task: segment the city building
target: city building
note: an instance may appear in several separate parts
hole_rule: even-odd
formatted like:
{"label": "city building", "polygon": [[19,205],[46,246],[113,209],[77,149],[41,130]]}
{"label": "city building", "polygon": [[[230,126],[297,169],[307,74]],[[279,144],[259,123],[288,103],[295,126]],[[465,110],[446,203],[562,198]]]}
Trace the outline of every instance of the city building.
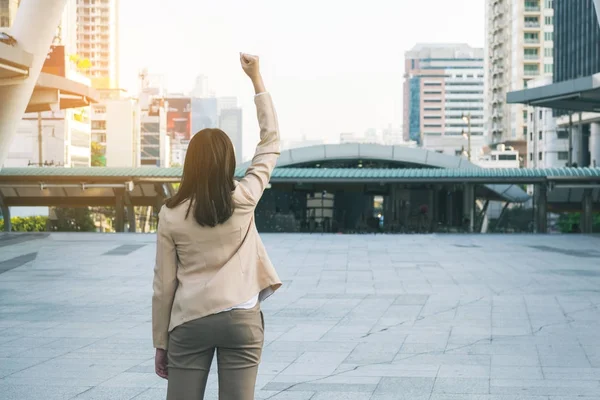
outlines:
{"label": "city building", "polygon": [[419,44],[405,54],[404,110],[403,137],[405,141],[414,141],[426,148],[452,155],[461,154],[468,146],[468,142],[465,138],[470,132],[472,145],[477,153],[479,144],[486,143],[484,124],[484,49],[474,48],[466,44]]}
{"label": "city building", "polygon": [[19,4],[20,0],[4,0],[0,2],[0,32],[8,30],[12,25],[14,21]]}
{"label": "city building", "polygon": [[137,167],[141,165],[141,144],[140,131],[141,127],[140,108],[138,100],[131,97],[122,89],[100,89],[101,103],[92,106],[92,141],[101,148],[105,159],[105,167]]}
{"label": "city building", "polygon": [[170,138],[167,133],[167,113],[163,98],[154,98],[149,102],[144,104],[140,104],[140,113],[141,126],[140,130],[141,138],[141,146],[140,144],[141,157],[140,162],[142,166],[146,166],[169,167],[171,163],[171,143]]}
{"label": "city building", "polygon": [[242,134],[243,130],[242,121],[242,108],[228,108],[221,110],[219,118],[219,128],[227,134],[231,140],[234,146],[236,157],[236,163],[241,164],[243,160],[243,138]]}
{"label": "city building", "polygon": [[527,88],[530,81],[542,77],[551,77],[553,72],[554,22],[554,0],[486,0],[486,34],[487,38],[486,49],[486,110],[485,121],[491,133],[490,142],[497,143],[512,140],[526,141],[527,132],[527,109],[521,105],[507,105],[506,98],[508,92]]}
{"label": "city building", "polygon": [[[527,110],[528,114],[527,133],[528,131],[527,144],[527,166],[533,168],[547,168],[564,167],[568,162],[568,152],[569,148],[568,139],[568,132],[566,128],[558,128],[556,122],[552,109],[528,106]],[[528,87],[531,88],[541,87],[552,83],[552,79],[548,77],[530,81]]]}
{"label": "city building", "polygon": [[192,97],[201,98],[212,97],[209,89],[208,78],[207,76],[201,74],[196,77],[195,85],[190,94]]}
{"label": "city building", "polygon": [[191,102],[191,128],[192,134],[195,134],[201,130],[207,128],[215,128],[219,126],[218,109],[218,102],[216,97],[198,98],[192,97]]}
{"label": "city building", "polygon": [[93,87],[100,89],[119,88],[119,57],[118,36],[119,32],[118,7],[119,0],[77,0],[77,56],[89,61],[89,68],[86,68],[86,74],[91,78]]}
{"label": "city building", "polygon": [[163,81],[159,75],[154,75],[148,74],[148,70],[144,69],[139,74],[141,86],[139,95],[140,119],[140,132],[141,138],[140,149],[141,153],[140,162],[142,166],[148,166],[169,167],[171,164],[171,140],[167,133],[167,105],[163,97]]}
{"label": "city building", "polygon": [[229,109],[233,109],[238,108],[238,101],[237,97],[230,96],[228,97],[220,97],[218,98],[217,107],[217,111],[219,115],[220,115],[223,110]]}
{"label": "city building", "polygon": [[[600,116],[597,105],[600,87],[598,83],[600,79],[600,51],[597,46],[600,39],[600,27],[598,23],[598,15],[593,0],[555,0],[553,4],[555,18],[554,22],[557,35],[554,45],[554,67],[552,84],[512,92],[507,95],[507,102],[511,104],[526,104],[531,106],[530,118],[545,108],[553,110],[556,128],[554,134],[548,135],[558,141],[556,158],[549,161],[565,165],[583,167],[587,166],[596,167],[600,166]],[[544,153],[537,149],[530,155],[543,163]],[[540,129],[532,133],[539,138]]]}
{"label": "city building", "polygon": [[518,151],[511,147],[507,147],[503,144],[498,144],[495,149],[480,157],[474,163],[480,167],[485,168],[521,168],[521,158]]}

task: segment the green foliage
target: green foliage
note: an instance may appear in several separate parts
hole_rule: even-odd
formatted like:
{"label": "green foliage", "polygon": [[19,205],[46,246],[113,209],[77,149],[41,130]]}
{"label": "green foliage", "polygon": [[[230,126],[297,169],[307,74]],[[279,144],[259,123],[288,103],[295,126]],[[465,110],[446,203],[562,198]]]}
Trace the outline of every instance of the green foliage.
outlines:
{"label": "green foliage", "polygon": [[106,166],[105,147],[100,144],[96,142],[91,142],[91,167],[101,167]]}
{"label": "green foliage", "polygon": [[52,231],[71,232],[91,232],[96,231],[96,227],[92,218],[89,208],[55,208],[54,210],[56,214],[56,220],[52,221]]}
{"label": "green foliage", "polygon": [[[34,216],[30,217],[15,217],[11,218],[12,232],[41,232],[46,231],[46,226],[48,217],[44,216]],[[0,231],[4,231],[4,221],[3,218],[0,222]]]}
{"label": "green foliage", "polygon": [[[570,233],[574,231],[577,233],[581,228],[581,213],[577,212],[575,213],[565,213],[560,215],[558,222],[558,226],[561,233]],[[593,214],[593,232],[600,232],[600,214]]]}

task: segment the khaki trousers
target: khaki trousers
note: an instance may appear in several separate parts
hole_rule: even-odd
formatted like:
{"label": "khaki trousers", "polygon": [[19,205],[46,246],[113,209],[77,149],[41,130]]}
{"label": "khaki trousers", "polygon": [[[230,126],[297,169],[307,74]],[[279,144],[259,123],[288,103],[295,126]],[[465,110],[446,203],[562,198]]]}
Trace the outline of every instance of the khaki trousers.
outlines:
{"label": "khaki trousers", "polygon": [[167,400],[203,400],[210,368],[216,350],[217,356],[219,387],[219,400],[254,400],[255,384],[264,341],[264,320],[259,304],[251,310],[237,309],[197,319],[178,326],[170,334],[168,350],[168,383]]}

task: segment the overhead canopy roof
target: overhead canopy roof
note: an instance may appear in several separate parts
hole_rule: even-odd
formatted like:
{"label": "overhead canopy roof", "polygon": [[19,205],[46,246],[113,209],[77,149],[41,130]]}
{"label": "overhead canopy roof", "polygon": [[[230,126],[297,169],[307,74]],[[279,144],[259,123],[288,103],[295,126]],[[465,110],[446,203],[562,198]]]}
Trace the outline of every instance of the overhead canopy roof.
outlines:
{"label": "overhead canopy roof", "polygon": [[600,72],[593,75],[539,87],[517,91],[507,93],[507,103],[512,104],[523,104],[546,108],[548,108],[578,112],[600,112]]}
{"label": "overhead canopy roof", "polygon": [[0,85],[13,83],[17,80],[26,78],[29,74],[29,69],[33,61],[33,57],[30,53],[26,52],[19,47],[17,43],[8,40],[4,41],[0,41]]}
{"label": "overhead canopy roof", "polygon": [[52,111],[50,110],[84,107],[99,101],[99,95],[96,90],[86,85],[61,76],[42,72],[39,77],[36,86],[26,110],[26,113],[35,112]]}
{"label": "overhead canopy roof", "polygon": [[[158,197],[167,197],[173,194],[173,184],[180,181],[182,168],[166,168],[146,167],[142,168],[3,168],[0,172],[0,201],[9,206],[85,206],[114,206],[116,193],[124,193],[132,205],[155,205]],[[372,169],[276,168],[271,179],[272,185],[305,183],[336,184],[401,183],[411,185],[442,183],[450,184],[473,183],[480,184],[478,195],[489,199],[516,202],[526,201],[529,197],[515,183],[550,183],[555,185],[570,184],[567,192],[557,195],[558,190],[551,191],[549,197],[550,202],[555,196],[558,201],[576,202],[585,185],[596,184],[595,189],[600,185],[600,168],[520,169]],[[246,168],[238,168],[235,175],[238,179],[244,176]],[[594,189],[594,199],[598,198],[598,190]]]}
{"label": "overhead canopy roof", "polygon": [[[548,182],[566,182],[600,182],[600,168],[561,168],[527,169],[520,168],[508,169],[503,168],[493,169],[480,168],[464,169],[418,168],[365,169],[361,168],[299,168],[277,167],[272,174],[271,182],[308,181],[398,182],[403,183],[433,182],[446,183],[466,182],[473,183],[519,183],[530,184]],[[130,168],[99,167],[85,168],[46,168],[26,167],[24,168],[4,168],[0,170],[0,182],[32,182],[59,180],[84,182],[89,181],[177,182],[182,178],[182,167],[162,168],[152,167]],[[246,168],[236,168],[235,177],[240,178],[244,176]]]}

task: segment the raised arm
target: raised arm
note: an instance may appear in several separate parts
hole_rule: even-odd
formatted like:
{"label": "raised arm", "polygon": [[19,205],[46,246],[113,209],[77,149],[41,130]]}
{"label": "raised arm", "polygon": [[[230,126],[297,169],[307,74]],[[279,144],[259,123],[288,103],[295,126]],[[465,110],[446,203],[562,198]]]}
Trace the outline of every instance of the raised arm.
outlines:
{"label": "raised arm", "polygon": [[255,206],[258,202],[270,180],[272,172],[275,167],[277,159],[280,154],[280,143],[278,123],[276,114],[270,94],[266,90],[260,71],[258,57],[244,54],[241,54],[241,61],[242,67],[251,80],[253,84],[255,92],[255,102],[257,109],[257,116],[260,129],[260,141],[256,149],[252,162],[240,184],[245,198],[250,204]]}

